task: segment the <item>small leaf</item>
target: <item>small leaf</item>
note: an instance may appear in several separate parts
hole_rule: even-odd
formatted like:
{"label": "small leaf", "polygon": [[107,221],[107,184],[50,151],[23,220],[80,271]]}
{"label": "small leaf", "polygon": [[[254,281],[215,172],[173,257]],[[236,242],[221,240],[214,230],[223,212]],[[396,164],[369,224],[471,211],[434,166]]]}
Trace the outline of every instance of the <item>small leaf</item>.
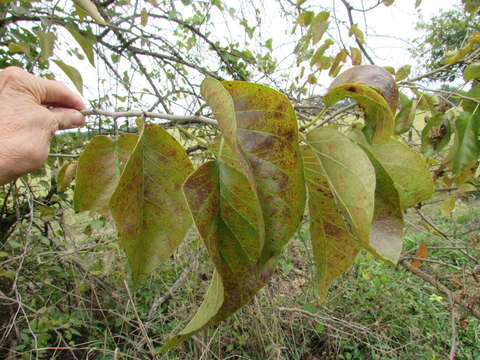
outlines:
{"label": "small leaf", "polygon": [[309,26],[311,23],[315,15],[316,14],[312,11],[302,11],[298,16],[296,22],[298,24],[303,27]]}
{"label": "small leaf", "polygon": [[461,185],[460,185],[457,191],[458,194],[464,194],[470,192],[474,192],[478,191],[477,187],[469,183],[465,183]]}
{"label": "small leaf", "polygon": [[319,67],[322,67],[322,60],[324,56],[323,56],[325,52],[330,46],[334,44],[334,43],[331,39],[327,39],[316,51],[312,57],[310,64],[311,66],[316,65]]}
{"label": "small leaf", "polygon": [[[422,243],[423,244],[420,244],[416,251],[416,257],[422,259],[426,259],[428,256],[428,249],[426,245]],[[424,263],[423,261],[416,259],[411,264],[413,267],[418,268]]]}
{"label": "small leaf", "polygon": [[362,55],[361,51],[358,48],[352,47],[350,49],[350,54],[352,62],[352,65],[361,65],[362,61]]}
{"label": "small leaf", "polygon": [[408,78],[409,74],[410,76],[411,69],[411,65],[407,64],[399,68],[396,73],[396,78],[394,79],[398,82]]}
{"label": "small leaf", "polygon": [[360,29],[357,24],[354,24],[350,27],[349,32],[349,36],[350,36],[354,35],[357,41],[362,44],[365,43],[365,38],[363,33]]}
{"label": "small leaf", "polygon": [[387,6],[391,6],[394,2],[396,0],[383,0],[384,5]]}
{"label": "small leaf", "polygon": [[58,192],[64,192],[70,185],[74,179],[75,177],[77,167],[77,163],[76,161],[74,162],[68,162],[63,165],[59,171],[58,175],[57,176],[57,188]]}
{"label": "small leaf", "polygon": [[97,8],[93,2],[89,0],[73,0],[76,5],[78,6],[91,16],[98,24],[103,25],[108,25],[100,14]]}
{"label": "small leaf", "polygon": [[147,124],[142,130],[138,141],[125,166],[115,190],[110,199],[109,206],[112,216],[116,223],[119,234],[119,241],[126,254],[132,273],[133,280],[136,285],[159,264],[170,257],[184,238],[191,225],[191,219],[185,199],[181,191],[182,185],[193,169],[192,165],[185,151],[178,142],[159,126]]}
{"label": "small leaf", "polygon": [[313,19],[309,29],[309,33],[311,34],[312,38],[312,42],[314,45],[319,42],[328,28],[329,24],[328,17],[329,19],[329,12],[327,11],[322,11],[316,15],[314,19]]}
{"label": "small leaf", "polygon": [[70,33],[82,49],[90,63],[95,67],[95,62],[94,58],[93,45],[92,45],[95,41],[93,34],[89,37],[86,35],[82,35],[73,25],[69,25],[65,27]]}
{"label": "small leaf", "polygon": [[455,195],[451,195],[444,200],[443,201],[441,205],[441,215],[445,217],[449,216],[454,210],[456,206],[456,197]]}
{"label": "small leaf", "polygon": [[405,133],[411,128],[416,116],[417,104],[418,104],[417,100],[409,100],[407,104],[404,105],[396,116],[395,121],[395,134],[399,135]]}
{"label": "small leaf", "polygon": [[348,54],[345,50],[341,50],[335,57],[331,66],[330,73],[329,71],[329,76],[333,77],[337,76],[339,71],[340,71],[341,67],[340,63],[343,62],[345,62],[346,57],[347,59]]}
{"label": "small leaf", "polygon": [[148,24],[148,20],[149,16],[148,12],[146,8],[143,8],[141,12],[141,24],[142,26],[146,26]]}
{"label": "small leaf", "polygon": [[465,112],[460,114],[455,123],[456,130],[455,135],[454,144],[452,148],[452,155],[453,171],[457,174],[466,169],[470,168],[480,155],[480,143],[478,138],[480,125],[480,115],[476,115]]}
{"label": "small leaf", "polygon": [[448,118],[445,114],[437,112],[433,117],[429,118],[426,125],[423,129],[421,135],[422,144],[421,145],[422,152],[427,156],[431,156],[433,154],[441,151],[449,144],[452,133],[450,122]]}
{"label": "small leaf", "polygon": [[469,81],[475,79],[479,79],[480,77],[480,63],[477,62],[477,63],[470,64],[465,68],[463,73],[463,77],[465,81]]}
{"label": "small leaf", "polygon": [[442,61],[446,64],[453,64],[461,60],[467,55],[471,53],[476,49],[476,45],[480,42],[480,32],[476,30],[470,37],[466,45],[456,52],[452,54],[447,55]]}
{"label": "small leaf", "polygon": [[81,155],[78,161],[74,199],[74,207],[76,212],[87,211],[96,211],[102,214],[108,214],[108,204],[111,196],[117,185],[122,171],[127,161],[137,142],[138,138],[135,134],[122,134],[115,140],[106,136],[98,136],[92,139]]}
{"label": "small leaf", "polygon": [[41,51],[40,56],[40,60],[45,61],[46,61],[53,55],[54,45],[55,45],[56,37],[55,33],[54,33],[50,31],[47,32],[43,31],[39,31],[37,34],[39,41]]}
{"label": "small leaf", "polygon": [[68,77],[72,82],[80,93],[83,94],[83,80],[81,75],[79,71],[75,68],[59,60],[52,60]]}
{"label": "small leaf", "polygon": [[423,0],[416,0],[415,3],[415,8],[417,8],[421,5],[422,1]]}

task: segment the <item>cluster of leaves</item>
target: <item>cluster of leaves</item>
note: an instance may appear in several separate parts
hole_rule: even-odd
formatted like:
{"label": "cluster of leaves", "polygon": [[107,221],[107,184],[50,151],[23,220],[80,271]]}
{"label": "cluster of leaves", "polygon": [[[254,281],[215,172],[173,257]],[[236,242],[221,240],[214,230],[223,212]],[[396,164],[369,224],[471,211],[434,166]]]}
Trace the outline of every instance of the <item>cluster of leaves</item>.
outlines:
{"label": "cluster of leaves", "polygon": [[74,202],[77,211],[94,210],[106,215],[110,214],[118,226],[120,243],[125,250],[136,284],[172,254],[190,227],[192,217],[216,270],[202,304],[186,328],[164,345],[163,352],[205,327],[223,320],[251,301],[254,296],[267,282],[273,273],[278,257],[299,226],[304,213],[307,194],[313,254],[316,263],[317,293],[322,303],[332,281],[352,265],[359,250],[365,249],[394,265],[399,259],[403,238],[403,210],[429,198],[433,192],[433,184],[426,164],[419,154],[392,137],[398,93],[393,77],[384,69],[373,66],[357,66],[346,72],[336,79],[325,99],[326,104],[333,104],[346,97],[354,98],[364,110],[366,123],[362,131],[353,126],[347,134],[333,128],[318,128],[307,134],[301,147],[295,113],[287,97],[265,86],[245,82],[219,81],[208,77],[202,84],[202,94],[215,115],[222,135],[210,147],[215,159],[202,164],[195,170],[182,147],[161,126],[139,123],[140,135],[125,134],[113,139],[103,136],[96,137],[89,144],[78,161]]}
{"label": "cluster of leaves", "polygon": [[[479,18],[473,7],[469,13],[460,7],[441,12],[434,16],[426,22],[419,22],[416,27],[424,33],[421,38],[416,40],[416,46],[410,50],[412,55],[418,59],[428,71],[434,70],[444,65],[447,57],[447,63],[454,64],[447,70],[436,73],[434,77],[446,81],[452,81],[461,77],[465,64],[461,62],[456,62],[463,58],[462,54],[456,53],[458,49],[467,43],[470,36],[479,30],[480,24]],[[473,50],[478,48],[478,44],[472,44]],[[465,6],[473,6],[472,3]]]}

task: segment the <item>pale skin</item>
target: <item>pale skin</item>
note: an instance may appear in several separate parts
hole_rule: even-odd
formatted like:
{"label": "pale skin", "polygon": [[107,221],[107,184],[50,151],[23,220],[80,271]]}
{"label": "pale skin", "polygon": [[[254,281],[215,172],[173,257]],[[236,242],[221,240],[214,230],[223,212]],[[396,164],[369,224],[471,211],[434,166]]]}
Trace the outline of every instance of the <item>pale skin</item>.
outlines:
{"label": "pale skin", "polygon": [[70,90],[63,84],[59,82],[36,77],[17,67],[10,67],[0,71],[0,186],[16,179],[22,175],[42,167],[48,156],[50,140],[57,130],[69,129],[82,126],[85,120],[80,111],[86,108],[80,96]]}

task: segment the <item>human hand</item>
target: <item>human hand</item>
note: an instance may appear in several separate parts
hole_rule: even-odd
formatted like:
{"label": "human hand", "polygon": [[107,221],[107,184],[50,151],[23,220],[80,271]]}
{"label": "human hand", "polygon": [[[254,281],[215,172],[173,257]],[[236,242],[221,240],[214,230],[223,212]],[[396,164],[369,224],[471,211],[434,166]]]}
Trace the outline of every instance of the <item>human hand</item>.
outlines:
{"label": "human hand", "polygon": [[53,80],[38,78],[19,68],[10,67],[0,72],[0,186],[42,166],[48,156],[50,140],[56,130],[70,129],[84,124],[84,116],[79,112],[86,107],[81,98],[61,83]]}

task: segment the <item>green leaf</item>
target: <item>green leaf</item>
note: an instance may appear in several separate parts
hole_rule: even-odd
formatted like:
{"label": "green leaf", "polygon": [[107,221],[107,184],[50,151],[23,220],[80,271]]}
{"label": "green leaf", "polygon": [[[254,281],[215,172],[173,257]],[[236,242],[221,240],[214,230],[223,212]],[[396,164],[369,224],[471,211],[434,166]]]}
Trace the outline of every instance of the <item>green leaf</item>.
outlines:
{"label": "green leaf", "polygon": [[309,29],[309,33],[311,34],[312,38],[312,42],[314,45],[319,42],[328,28],[329,24],[328,17],[329,19],[329,12],[327,11],[320,11],[315,17],[312,21],[312,22]]}
{"label": "green leaf", "polygon": [[86,35],[82,35],[73,25],[69,25],[65,27],[76,41],[82,49],[90,63],[95,67],[95,61],[94,57],[93,44],[96,41],[92,33],[91,36]]}
{"label": "green leaf", "polygon": [[417,8],[421,5],[422,1],[423,0],[416,0],[415,3],[415,8]]}
{"label": "green leaf", "polygon": [[354,47],[350,47],[350,54],[352,62],[352,65],[361,65],[362,61],[362,54],[360,50],[359,49]]}
{"label": "green leaf", "polygon": [[402,106],[401,110],[398,113],[395,118],[395,134],[399,135],[404,133],[408,131],[411,127],[415,119],[418,101],[414,100],[409,100],[406,104]]}
{"label": "green leaf", "polygon": [[414,206],[419,202],[431,198],[434,192],[434,184],[429,170],[427,164],[421,155],[403,143],[392,138],[390,141],[384,144],[370,146],[369,149],[375,157],[392,179],[399,194],[401,208],[404,209]]}
{"label": "green leaf", "polygon": [[422,151],[426,156],[430,156],[435,153],[439,152],[445,148],[449,144],[452,133],[452,129],[448,117],[443,113],[438,113],[438,111],[435,115],[428,119],[427,123],[422,130],[421,137],[422,142],[421,147]]}
{"label": "green leaf", "polygon": [[[355,99],[365,112],[365,122],[374,130],[373,143],[383,143],[389,140],[394,132],[395,123],[393,115],[389,105],[378,91],[363,82],[361,78],[356,78],[353,76],[345,76],[350,70],[341,74],[332,84],[328,92],[324,97],[324,101],[327,106],[331,105],[347,97]],[[364,66],[358,66],[354,68],[361,68]],[[375,82],[379,79],[375,77]]]}
{"label": "green leaf", "polygon": [[353,36],[356,38],[357,42],[362,44],[365,43],[365,38],[363,33],[360,29],[357,24],[354,24],[350,27],[349,32],[349,36],[355,35]]}
{"label": "green leaf", "polygon": [[[184,330],[172,338],[159,351],[164,352],[207,325],[211,325],[223,320],[249,302],[268,280],[272,274],[280,252],[299,226],[305,205],[305,190],[302,165],[298,143],[298,130],[294,111],[288,99],[283,95],[265,86],[243,82],[229,81],[221,83],[213,79],[205,79],[201,87],[201,92],[217,118],[223,137],[215,147],[217,160],[204,164],[186,180],[184,190],[194,221],[218,273],[219,280],[214,280],[210,289],[224,289],[209,291],[200,309],[209,309],[202,313],[198,312]],[[224,298],[221,305],[215,297],[220,295]]]}
{"label": "green leaf", "polygon": [[146,124],[142,130],[137,143],[122,173],[117,186],[111,197],[109,205],[112,216],[116,223],[119,234],[119,241],[125,251],[132,273],[133,280],[136,285],[159,264],[169,258],[183,239],[191,225],[191,219],[185,199],[181,191],[182,185],[193,169],[192,165],[185,151],[176,140],[158,125]]}
{"label": "green leaf", "polygon": [[452,160],[454,173],[457,174],[464,170],[468,169],[478,158],[480,154],[480,143],[478,138],[479,134],[480,120],[480,115],[462,112],[457,119],[455,125],[456,130],[455,135],[454,144],[452,148]]}
{"label": "green leaf", "polygon": [[[475,113],[480,107],[480,86],[478,85],[474,85],[469,91],[464,94],[465,95],[470,98],[474,98],[471,100],[469,99],[462,98],[461,100],[461,104],[463,108],[464,111],[471,113]],[[473,99],[477,100],[475,102]]]}
{"label": "green leaf", "polygon": [[361,247],[371,250],[370,241],[371,228],[374,212],[374,202],[376,182],[375,170],[365,152],[348,138],[336,130],[329,128],[320,128],[312,131],[307,135],[307,140],[323,170],[341,212],[348,222],[350,230]]}
{"label": "green leaf", "polygon": [[74,162],[66,162],[60,169],[57,176],[57,188],[58,192],[62,192],[66,191],[74,179],[75,177],[77,167],[77,163],[76,161]]}
{"label": "green leaf", "polygon": [[478,63],[474,63],[470,64],[466,67],[465,68],[463,73],[463,77],[465,81],[469,81],[475,79],[479,79],[480,77],[480,63],[476,62]]}
{"label": "green leaf", "polygon": [[323,302],[331,285],[332,281],[346,271],[354,262],[359,250],[357,242],[350,233],[337,206],[334,195],[321,164],[311,147],[305,146],[302,151],[305,173],[305,178],[308,190],[308,205],[309,209],[311,238],[315,268],[316,292],[319,304]]}
{"label": "green leaf", "polygon": [[100,14],[97,8],[93,2],[89,0],[73,0],[73,2],[92,17],[98,24],[103,25],[108,25]]}
{"label": "green leaf", "polygon": [[394,2],[396,0],[383,0],[384,5],[387,6],[391,6]]}
{"label": "green leaf", "polygon": [[148,20],[149,16],[148,12],[146,8],[143,8],[141,12],[141,24],[142,26],[146,26],[148,24]]}
{"label": "green leaf", "polygon": [[76,177],[76,183],[74,195],[74,207],[76,212],[85,211],[96,211],[102,214],[108,214],[108,203],[117,185],[122,171],[126,163],[138,140],[138,136],[133,134],[122,134],[115,140],[106,136],[98,136],[92,139],[79,158],[78,163]]}
{"label": "green leaf", "polygon": [[298,24],[303,27],[310,25],[315,15],[316,14],[312,11],[302,11],[298,16],[296,22]]}
{"label": "green leaf", "polygon": [[316,65],[321,68],[322,67],[322,63],[324,56],[323,56],[325,52],[330,46],[334,44],[334,43],[331,39],[327,39],[316,51],[312,57],[310,64],[311,66]]}
{"label": "green leaf", "polygon": [[39,41],[41,51],[40,56],[40,60],[45,61],[47,61],[53,54],[54,46],[56,39],[56,34],[50,31],[47,32],[43,31],[38,31],[37,34]]}
{"label": "green leaf", "polygon": [[402,80],[407,79],[411,72],[411,65],[407,64],[408,65],[404,65],[399,68],[396,73],[396,77],[395,79],[397,82]]}
{"label": "green leaf", "polygon": [[83,80],[81,75],[79,71],[75,68],[59,60],[52,60],[68,77],[72,82],[80,93],[83,94]]}
{"label": "green leaf", "polygon": [[375,199],[375,205],[370,244],[374,254],[391,263],[396,265],[400,257],[402,248],[404,223],[401,205],[401,198],[394,182],[393,176],[391,176],[387,170],[379,161],[376,157],[375,153],[371,150],[371,146],[363,146],[375,169],[376,178]]}

